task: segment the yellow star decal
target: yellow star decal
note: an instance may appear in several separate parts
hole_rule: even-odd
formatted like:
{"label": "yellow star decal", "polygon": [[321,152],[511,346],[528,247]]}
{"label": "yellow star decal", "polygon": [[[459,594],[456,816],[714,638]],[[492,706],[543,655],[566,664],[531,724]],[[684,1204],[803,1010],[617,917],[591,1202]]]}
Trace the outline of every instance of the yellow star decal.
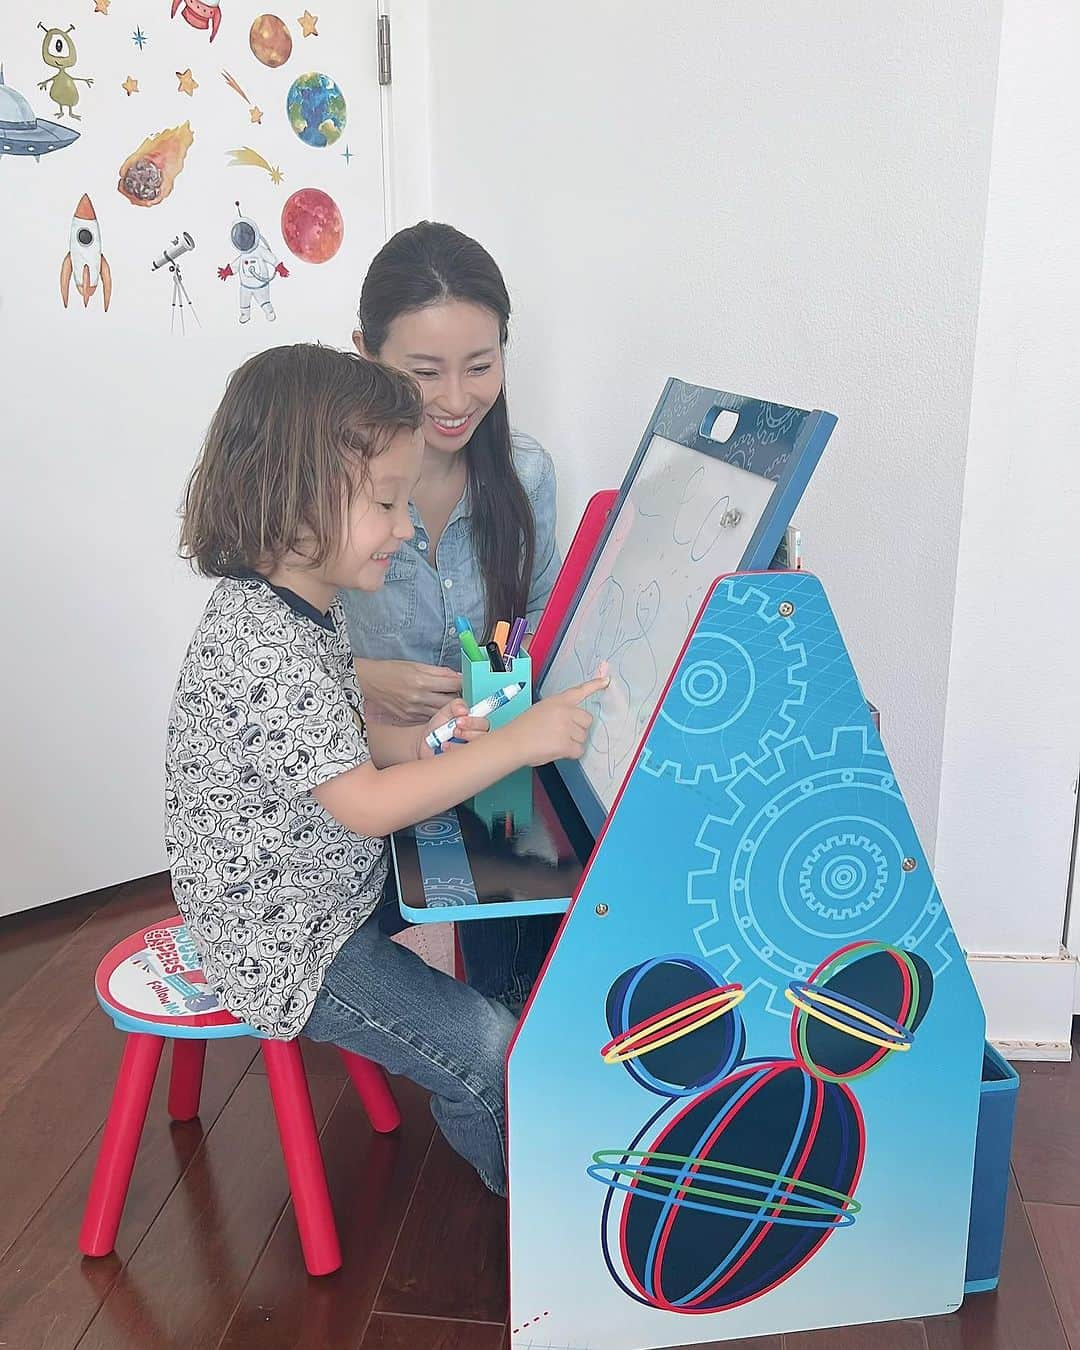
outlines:
{"label": "yellow star decal", "polygon": [[132,77],[128,76],[121,86],[128,97],[139,91],[138,81]]}
{"label": "yellow star decal", "polygon": [[250,119],[252,123],[257,123],[261,124],[263,114],[261,109],[253,105],[250,109]]}
{"label": "yellow star decal", "polygon": [[176,72],[176,76],[178,80],[178,92],[186,94],[190,97],[199,86],[197,81],[193,77],[191,69],[187,68],[186,70]]}
{"label": "yellow star decal", "polygon": [[108,15],[109,7],[111,0],[94,0],[95,7],[93,12]]}
{"label": "yellow star decal", "polygon": [[305,38],[312,36],[318,36],[317,27],[318,17],[312,15],[306,8],[304,14],[297,19]]}

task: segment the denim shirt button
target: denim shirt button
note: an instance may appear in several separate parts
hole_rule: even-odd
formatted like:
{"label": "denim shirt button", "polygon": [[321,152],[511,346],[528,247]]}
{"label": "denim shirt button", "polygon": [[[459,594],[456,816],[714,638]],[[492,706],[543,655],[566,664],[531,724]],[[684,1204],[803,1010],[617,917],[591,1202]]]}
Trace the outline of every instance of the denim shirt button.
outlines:
{"label": "denim shirt button", "polygon": [[453,585],[452,579],[448,578],[444,580],[443,584],[446,589],[451,589]]}
{"label": "denim shirt button", "polygon": [[419,551],[423,552],[427,550],[428,545],[426,540],[421,539],[417,541],[417,547]]}

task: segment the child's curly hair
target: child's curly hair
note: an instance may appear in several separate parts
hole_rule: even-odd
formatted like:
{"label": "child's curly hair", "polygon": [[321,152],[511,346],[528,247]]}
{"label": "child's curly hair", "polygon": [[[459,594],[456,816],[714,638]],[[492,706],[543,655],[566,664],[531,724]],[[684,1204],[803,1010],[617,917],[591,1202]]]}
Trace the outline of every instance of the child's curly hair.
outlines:
{"label": "child's curly hair", "polygon": [[255,569],[268,570],[300,545],[311,566],[321,566],[339,547],[346,508],[367,475],[369,461],[386,449],[399,430],[416,430],[422,422],[422,397],[412,377],[362,357],[313,343],[272,348],[248,359],[230,378],[186,490],[179,552],[204,576],[236,576]]}

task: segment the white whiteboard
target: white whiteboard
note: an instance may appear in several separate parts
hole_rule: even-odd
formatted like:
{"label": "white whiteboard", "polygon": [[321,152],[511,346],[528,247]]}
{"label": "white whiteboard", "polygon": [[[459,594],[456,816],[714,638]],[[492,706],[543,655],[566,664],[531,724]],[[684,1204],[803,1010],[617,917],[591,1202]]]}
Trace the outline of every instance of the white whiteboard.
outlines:
{"label": "white whiteboard", "polygon": [[610,686],[585,704],[595,719],[580,767],[600,802],[608,812],[709,586],[721,574],[737,571],[776,485],[770,479],[654,435],[623,503],[588,583],[540,688],[541,696],[557,693],[594,675],[601,662],[609,663]]}

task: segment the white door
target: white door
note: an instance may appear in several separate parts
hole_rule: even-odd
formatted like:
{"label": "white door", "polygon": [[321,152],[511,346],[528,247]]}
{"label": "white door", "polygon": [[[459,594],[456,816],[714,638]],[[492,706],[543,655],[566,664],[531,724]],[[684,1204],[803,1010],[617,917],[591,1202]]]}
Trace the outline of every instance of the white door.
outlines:
{"label": "white door", "polygon": [[[57,0],[43,11],[5,5],[0,22],[4,85],[0,91],[0,370],[3,483],[0,529],[6,556],[0,821],[4,868],[0,913],[8,913],[162,869],[162,765],[165,721],[175,675],[207,589],[176,557],[177,511],[187,475],[229,372],[257,349],[302,340],[348,346],[362,271],[385,237],[375,0],[312,0],[270,13],[254,0],[155,0]],[[180,274],[153,262],[176,252]],[[39,12],[57,32],[34,28]],[[79,102],[65,108],[74,80]]]}

